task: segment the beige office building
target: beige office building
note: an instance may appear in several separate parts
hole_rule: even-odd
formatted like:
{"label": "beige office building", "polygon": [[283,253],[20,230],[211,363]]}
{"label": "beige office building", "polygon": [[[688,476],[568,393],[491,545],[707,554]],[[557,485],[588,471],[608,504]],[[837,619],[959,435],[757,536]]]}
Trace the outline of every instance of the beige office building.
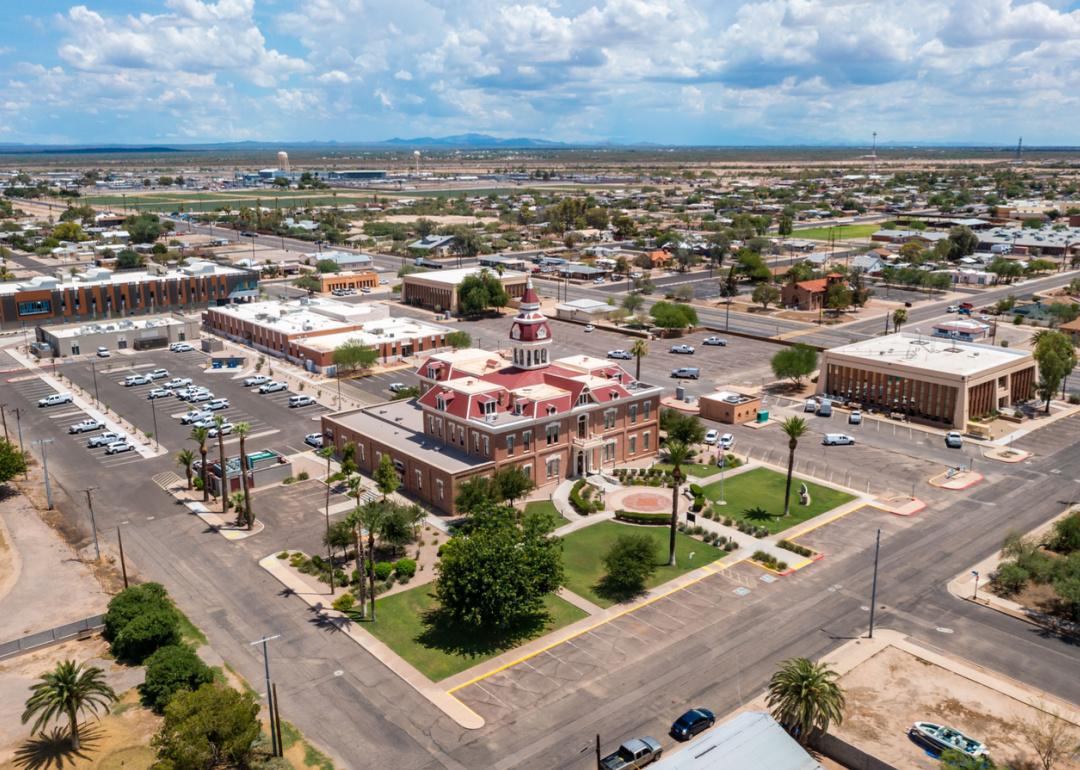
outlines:
{"label": "beige office building", "polygon": [[1027,351],[897,332],[824,351],[817,387],[817,394],[905,415],[914,420],[960,429],[966,428],[967,420],[1010,409],[1013,405],[1033,397],[1037,380],[1035,360]]}

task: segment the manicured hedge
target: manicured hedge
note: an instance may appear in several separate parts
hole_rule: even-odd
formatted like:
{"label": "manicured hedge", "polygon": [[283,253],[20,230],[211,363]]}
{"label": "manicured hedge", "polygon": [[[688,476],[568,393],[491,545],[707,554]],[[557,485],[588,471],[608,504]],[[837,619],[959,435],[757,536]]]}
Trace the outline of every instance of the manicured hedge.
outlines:
{"label": "manicured hedge", "polygon": [[619,520],[631,523],[653,525],[670,525],[671,517],[670,513],[647,513],[619,510],[615,512],[615,518]]}

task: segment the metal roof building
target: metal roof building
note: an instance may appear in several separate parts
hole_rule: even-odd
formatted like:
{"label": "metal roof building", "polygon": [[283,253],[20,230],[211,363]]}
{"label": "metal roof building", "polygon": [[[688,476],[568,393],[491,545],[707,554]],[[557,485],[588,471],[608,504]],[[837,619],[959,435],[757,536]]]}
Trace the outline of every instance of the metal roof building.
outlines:
{"label": "metal roof building", "polygon": [[770,715],[760,712],[744,712],[718,725],[674,753],[665,756],[653,766],[658,770],[823,770],[822,766],[807,753]]}

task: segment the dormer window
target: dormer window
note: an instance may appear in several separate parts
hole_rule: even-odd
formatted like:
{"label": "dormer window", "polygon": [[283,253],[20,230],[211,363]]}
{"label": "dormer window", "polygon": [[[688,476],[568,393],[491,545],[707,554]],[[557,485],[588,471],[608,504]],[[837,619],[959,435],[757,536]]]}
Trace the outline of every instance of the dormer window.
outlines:
{"label": "dormer window", "polygon": [[557,412],[557,408],[553,405],[549,405],[547,408],[547,414],[549,415],[553,415]]}
{"label": "dormer window", "polygon": [[588,391],[582,391],[577,400],[576,406],[581,406],[589,404],[591,400],[590,396]]}
{"label": "dormer window", "polygon": [[430,379],[437,379],[438,375],[438,368],[433,366],[429,366],[427,370],[427,377]]}
{"label": "dormer window", "polygon": [[612,390],[609,395],[611,400],[616,400],[620,398],[620,396],[619,392]]}
{"label": "dormer window", "polygon": [[444,396],[438,395],[436,398],[436,408],[441,411],[446,411],[447,407],[447,401]]}
{"label": "dormer window", "polygon": [[492,415],[496,413],[497,403],[495,400],[484,400],[480,405],[482,414],[487,415]]}

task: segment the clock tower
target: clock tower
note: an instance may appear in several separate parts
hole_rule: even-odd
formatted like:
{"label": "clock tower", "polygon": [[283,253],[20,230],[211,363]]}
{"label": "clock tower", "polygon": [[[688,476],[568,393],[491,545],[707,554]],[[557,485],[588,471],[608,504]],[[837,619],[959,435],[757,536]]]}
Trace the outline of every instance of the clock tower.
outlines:
{"label": "clock tower", "polygon": [[515,366],[520,369],[534,370],[546,367],[550,363],[549,350],[551,339],[551,330],[547,319],[540,311],[540,302],[539,297],[533,286],[530,274],[527,280],[525,292],[521,298],[519,312],[515,317],[510,332],[510,338],[513,344],[513,361]]}

